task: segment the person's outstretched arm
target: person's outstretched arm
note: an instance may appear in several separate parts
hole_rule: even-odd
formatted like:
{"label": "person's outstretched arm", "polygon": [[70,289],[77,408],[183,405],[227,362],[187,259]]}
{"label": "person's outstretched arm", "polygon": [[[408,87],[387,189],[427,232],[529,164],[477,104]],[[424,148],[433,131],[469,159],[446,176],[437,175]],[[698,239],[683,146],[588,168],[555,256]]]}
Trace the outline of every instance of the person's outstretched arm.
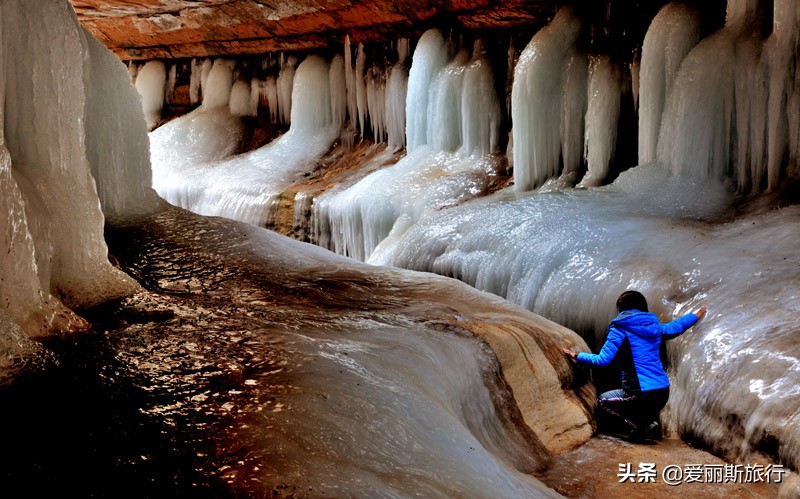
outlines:
{"label": "person's outstretched arm", "polygon": [[580,364],[586,364],[599,367],[605,366],[609,364],[616,354],[625,338],[624,333],[612,325],[609,329],[605,343],[598,354],[583,352],[576,353],[568,349],[561,349],[565,354]]}
{"label": "person's outstretched arm", "polygon": [[704,306],[693,313],[690,313],[675,320],[662,325],[662,335],[663,339],[668,340],[676,337],[680,335],[704,317],[708,309]]}

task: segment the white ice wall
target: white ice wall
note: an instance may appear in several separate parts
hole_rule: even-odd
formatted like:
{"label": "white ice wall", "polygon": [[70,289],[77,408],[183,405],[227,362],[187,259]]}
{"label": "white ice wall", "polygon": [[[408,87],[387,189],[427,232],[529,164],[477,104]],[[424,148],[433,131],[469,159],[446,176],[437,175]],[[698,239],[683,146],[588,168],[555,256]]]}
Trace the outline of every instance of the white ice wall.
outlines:
{"label": "white ice wall", "polygon": [[[141,206],[153,208],[146,163],[139,148],[146,142],[142,111],[123,64],[102,53],[96,41],[90,40],[78,23],[70,3],[41,0],[8,0],[0,4],[0,33],[2,117],[2,145],[0,149],[0,194],[4,252],[0,250],[0,266],[3,270],[0,285],[0,309],[33,336],[54,329],[69,329],[83,322],[63,307],[86,307],[132,292],[136,287],[133,280],[110,265],[103,237],[104,217],[98,197],[98,188],[110,213],[118,215],[144,211]],[[122,87],[128,96],[124,103],[111,103],[112,87]],[[127,135],[115,143],[110,137],[118,132]],[[120,168],[107,176],[99,173],[109,168]],[[97,188],[91,170],[98,173]],[[54,51],[53,40],[58,39],[58,49]],[[101,152],[100,144],[111,150]],[[141,121],[131,125],[124,120]]]}

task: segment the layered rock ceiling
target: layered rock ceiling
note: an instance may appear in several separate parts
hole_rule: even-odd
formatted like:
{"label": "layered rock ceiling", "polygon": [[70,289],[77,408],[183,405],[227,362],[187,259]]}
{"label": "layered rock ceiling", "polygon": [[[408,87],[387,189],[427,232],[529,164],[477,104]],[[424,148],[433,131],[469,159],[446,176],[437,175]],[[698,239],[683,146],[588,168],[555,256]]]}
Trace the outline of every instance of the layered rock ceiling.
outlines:
{"label": "layered rock ceiling", "polygon": [[263,53],[285,50],[305,50],[340,44],[348,34],[354,42],[373,42],[416,34],[433,24],[459,26],[468,30],[487,30],[526,27],[539,28],[553,12],[555,0],[295,0],[289,2],[281,0],[71,0],[82,24],[123,60],[138,60]]}

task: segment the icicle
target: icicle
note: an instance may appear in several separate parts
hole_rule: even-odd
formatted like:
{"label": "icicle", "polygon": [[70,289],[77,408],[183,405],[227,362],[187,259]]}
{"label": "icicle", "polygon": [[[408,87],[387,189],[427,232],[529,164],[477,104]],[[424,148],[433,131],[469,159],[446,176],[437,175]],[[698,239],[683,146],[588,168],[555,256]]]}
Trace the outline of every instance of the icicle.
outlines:
{"label": "icicle", "polygon": [[[518,56],[512,39],[511,41],[510,39],[507,54],[507,69],[505,93],[506,114],[509,116],[513,115],[511,111],[512,107],[511,93],[514,79],[515,68],[518,61]],[[509,133],[509,143],[513,142]]]}
{"label": "icicle", "polygon": [[128,65],[128,70],[130,78],[132,83],[135,83],[138,73],[138,72],[140,68],[136,61],[130,61]]}
{"label": "icicle", "polygon": [[231,113],[235,116],[257,116],[257,100],[256,102],[256,106],[254,106],[251,98],[251,87],[249,82],[242,80],[237,80],[233,85],[231,90],[229,104]]}
{"label": "icicle", "polygon": [[585,55],[581,53],[574,53],[566,59],[563,71],[563,77],[561,101],[561,120],[560,129],[561,151],[563,163],[563,174],[570,186],[577,181],[577,176],[584,158],[584,149],[585,119],[589,94],[587,79],[588,73],[588,61]]}
{"label": "icicle", "polygon": [[282,63],[280,72],[277,79],[278,99],[278,106],[281,123],[286,124],[290,123],[292,103],[292,94],[293,82],[295,75],[297,60],[296,56],[289,56],[285,63]]}
{"label": "icicle", "polygon": [[344,60],[345,80],[347,100],[347,110],[351,128],[357,128],[357,118],[358,114],[357,95],[355,79],[355,70],[352,61],[352,50],[350,44],[349,36],[346,36],[344,47]]}
{"label": "icicle", "polygon": [[408,73],[404,63],[399,62],[391,68],[387,83],[385,95],[386,125],[388,140],[388,145],[390,149],[395,150],[402,149],[405,145],[405,113]]}
{"label": "icicle", "polygon": [[665,103],[680,64],[692,48],[698,43],[700,35],[700,18],[695,9],[684,4],[669,4],[662,8],[653,20],[646,34],[642,51],[641,74],[641,85],[639,91],[639,146],[638,163],[645,164],[655,160],[658,140]]}
{"label": "icicle", "polygon": [[385,141],[385,135],[385,71],[381,68],[373,65],[370,69],[366,78],[366,86],[367,108],[369,112],[369,122],[371,126],[373,137],[376,142]]}
{"label": "icicle", "polygon": [[250,84],[251,92],[251,100],[257,108],[259,107],[268,108],[268,101],[266,95],[266,81],[258,77],[254,76],[251,80]]}
{"label": "icicle", "polygon": [[263,80],[261,80],[257,77],[253,77],[250,82],[250,107],[252,111],[252,116],[258,116],[258,110],[261,103],[261,99],[262,87],[264,84]]}
{"label": "icicle", "polygon": [[166,85],[165,98],[166,103],[171,103],[174,97],[174,93],[177,80],[177,64],[171,64],[168,73],[167,81]]}
{"label": "icicle", "polygon": [[207,86],[207,81],[214,64],[214,60],[209,58],[203,60],[201,69],[200,82],[200,86],[203,99],[208,91]]}
{"label": "icicle", "polygon": [[399,38],[397,42],[397,46],[398,60],[399,63],[405,64],[408,59],[409,55],[410,45],[408,38]]}
{"label": "icicle", "polygon": [[230,97],[233,84],[233,73],[234,61],[227,59],[216,59],[203,86],[203,100],[202,107],[206,110],[229,105]]}
{"label": "icicle", "polygon": [[345,67],[343,55],[338,54],[331,60],[329,82],[330,80],[331,109],[333,124],[341,129],[344,125],[346,119],[347,107],[347,94],[345,76]]}
{"label": "icicle", "polygon": [[634,108],[638,113],[639,105],[640,79],[640,71],[641,67],[640,60],[636,58],[629,65],[631,77],[631,88]]}
{"label": "icicle", "polygon": [[190,103],[193,105],[197,103],[200,99],[200,89],[202,65],[196,57],[191,62],[190,85]]}
{"label": "icicle", "polygon": [[588,90],[589,94],[586,121],[585,155],[587,160],[588,171],[577,187],[586,187],[600,185],[607,175],[610,163],[613,158],[616,143],[621,96],[621,77],[618,66],[610,60],[608,56],[593,57],[590,63],[589,82]]}
{"label": "icicle", "polygon": [[461,98],[461,125],[463,136],[463,153],[485,155],[496,151],[498,147],[498,138],[500,122],[500,105],[495,87],[494,76],[490,62],[483,52],[480,42],[476,41],[471,62],[465,67],[463,87]]}
{"label": "icicle", "polygon": [[265,99],[267,103],[270,115],[270,119],[272,123],[277,123],[279,120],[279,104],[277,80],[276,76],[269,76],[265,81],[263,92],[260,96],[262,100]]}
{"label": "icicle", "polygon": [[149,61],[140,70],[137,77],[135,86],[142,97],[142,104],[148,126],[151,129],[157,125],[161,118],[161,111],[164,105],[166,81],[166,67],[163,61]]}
{"label": "icicle", "polygon": [[451,62],[438,72],[431,83],[428,107],[428,126],[427,141],[436,151],[455,151],[461,146],[462,140],[461,117],[461,99],[465,66],[469,58],[467,50],[461,50]]}
{"label": "icicle", "polygon": [[560,132],[562,77],[565,59],[571,54],[581,28],[581,23],[568,8],[561,8],[550,24],[538,32],[523,51],[517,64],[512,89],[513,151],[515,190],[523,191],[532,189],[558,174],[560,153]]}
{"label": "icicle", "polygon": [[366,122],[368,114],[368,110],[366,90],[365,71],[366,57],[363,44],[359,43],[357,51],[355,70],[355,76],[354,80],[356,93],[356,100],[359,132],[363,137],[366,127]]}
{"label": "icicle", "polygon": [[430,83],[438,70],[445,66],[447,62],[447,54],[444,39],[441,33],[434,28],[425,32],[420,39],[414,53],[408,79],[408,89],[406,103],[406,136],[407,150],[411,152],[418,147],[427,143],[428,114],[427,113]]}

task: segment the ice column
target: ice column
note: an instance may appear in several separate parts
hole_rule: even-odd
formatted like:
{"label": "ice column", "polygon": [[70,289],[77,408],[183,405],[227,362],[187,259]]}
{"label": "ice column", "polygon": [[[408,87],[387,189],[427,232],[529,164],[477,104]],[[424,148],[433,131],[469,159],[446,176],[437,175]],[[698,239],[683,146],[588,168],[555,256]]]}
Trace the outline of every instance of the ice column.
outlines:
{"label": "ice column", "polygon": [[684,4],[668,4],[659,11],[648,29],[644,39],[640,72],[639,101],[639,148],[638,161],[640,165],[655,161],[658,137],[665,103],[680,64],[688,53],[699,42],[700,30],[699,15],[694,9]]}
{"label": "ice column", "polygon": [[584,54],[573,52],[565,62],[561,110],[560,136],[563,167],[563,174],[570,183],[574,183],[583,161],[585,122],[588,98],[587,82],[588,68],[588,59]]}
{"label": "ice column", "polygon": [[205,110],[213,109],[219,107],[227,107],[230,101],[233,84],[233,73],[234,61],[226,59],[216,59],[202,87],[203,93],[203,100],[202,105]]}
{"label": "ice column", "polygon": [[405,145],[405,114],[408,79],[407,59],[409,47],[408,39],[399,39],[398,44],[398,62],[390,70],[386,85],[385,101],[385,117],[389,148],[393,150],[402,149]]}
{"label": "ice column", "polygon": [[193,105],[199,102],[202,64],[197,58],[191,60],[190,87],[190,103]]}
{"label": "ice column", "polygon": [[[366,122],[368,114],[367,103],[367,96],[365,76],[366,66],[366,54],[363,44],[359,42],[356,53],[356,60],[354,78],[356,104],[358,123],[358,129],[363,137],[366,128]],[[357,116],[353,116],[352,119],[355,120]]]}
{"label": "ice column", "polygon": [[757,1],[730,1],[728,6],[728,17],[724,28],[700,42],[686,57],[680,66],[665,108],[657,149],[658,160],[669,167],[675,174],[704,179],[722,179],[728,177],[738,179],[740,189],[747,189],[749,185],[758,186],[762,180],[757,178],[739,177],[737,170],[751,158],[762,157],[764,128],[757,123],[762,123],[766,96],[755,75],[763,70],[759,56],[761,42],[754,36]]}
{"label": "ice column", "polygon": [[236,116],[257,116],[258,112],[258,93],[255,94],[255,99],[253,99],[253,93],[251,90],[251,84],[247,81],[239,79],[232,86],[229,103],[231,113]]}
{"label": "ice column", "polygon": [[473,51],[473,57],[464,70],[463,87],[461,98],[461,127],[463,138],[462,151],[467,154],[485,155],[497,151],[498,147],[498,138],[501,115],[499,101],[495,85],[493,71],[490,62],[483,51],[481,43],[476,41]]}
{"label": "ice column", "polygon": [[429,86],[437,72],[444,67],[448,59],[445,43],[441,33],[436,28],[425,32],[420,39],[414,53],[408,79],[408,89],[406,101],[406,137],[407,149],[410,153],[415,149],[427,143],[428,115],[427,111],[428,105]]}
{"label": "ice column", "polygon": [[461,50],[452,61],[436,74],[430,86],[427,122],[428,122],[427,141],[436,151],[456,151],[462,143],[461,112],[463,81],[465,66],[469,58],[467,50]]}
{"label": "ice column", "polygon": [[340,128],[344,125],[346,119],[347,107],[347,95],[345,69],[344,59],[341,54],[338,54],[331,60],[329,77],[330,85],[331,111],[333,124]]}
{"label": "ice column", "polygon": [[773,189],[778,187],[784,161],[788,152],[789,163],[796,165],[800,157],[800,69],[798,65],[798,47],[800,43],[800,6],[796,0],[774,0],[774,27],[765,51],[769,66],[768,135],[768,188]]}
{"label": "ice column", "polygon": [[282,59],[280,72],[276,82],[277,86],[278,106],[279,114],[281,123],[288,124],[291,122],[292,94],[293,83],[295,75],[297,63],[297,58],[290,55],[284,63]]}
{"label": "ice column", "polygon": [[104,215],[108,218],[121,218],[149,213],[158,206],[156,194],[151,187],[152,179],[147,126],[143,119],[137,119],[141,112],[137,92],[127,80],[124,64],[87,31],[85,35],[90,61],[88,68],[85,88],[86,98],[85,126],[87,155]]}
{"label": "ice column", "polygon": [[135,85],[142,97],[142,104],[148,126],[151,129],[157,125],[161,118],[161,111],[164,105],[166,84],[167,76],[165,63],[161,61],[149,61],[138,72]]}
{"label": "ice column", "polygon": [[523,51],[517,64],[512,88],[513,152],[515,189],[521,191],[532,189],[558,174],[561,151],[560,134],[563,70],[566,62],[575,49],[574,45],[580,32],[581,24],[569,8],[562,8],[549,25],[538,32]]}
{"label": "ice column", "polygon": [[612,62],[608,56],[597,56],[592,58],[590,65],[588,107],[586,117],[586,128],[585,147],[588,171],[585,177],[581,180],[579,187],[599,186],[608,174],[609,165],[613,157],[616,143],[621,97],[619,68]]}

